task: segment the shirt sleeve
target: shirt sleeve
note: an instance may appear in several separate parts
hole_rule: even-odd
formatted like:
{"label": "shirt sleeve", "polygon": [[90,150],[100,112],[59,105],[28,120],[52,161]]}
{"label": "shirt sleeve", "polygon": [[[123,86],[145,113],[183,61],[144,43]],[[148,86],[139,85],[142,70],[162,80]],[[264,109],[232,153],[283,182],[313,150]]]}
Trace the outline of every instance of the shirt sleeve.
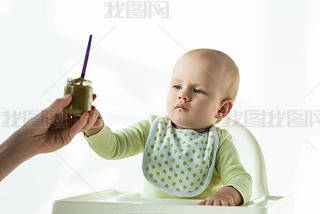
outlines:
{"label": "shirt sleeve", "polygon": [[221,178],[221,180],[224,186],[231,186],[235,188],[242,196],[243,200],[243,204],[247,203],[250,200],[252,192],[252,179],[249,173],[247,173],[245,169],[241,163],[238,153],[232,141],[232,136],[224,129],[218,129],[218,132],[220,141],[217,153],[216,164],[216,169]]}
{"label": "shirt sleeve", "polygon": [[112,132],[109,127],[105,126],[96,134],[89,137],[84,134],[84,136],[88,143],[91,148],[101,157],[105,159],[114,160],[120,159],[136,155],[143,152],[153,120],[157,117],[153,115],[144,120],[140,121],[126,128],[119,131]]}

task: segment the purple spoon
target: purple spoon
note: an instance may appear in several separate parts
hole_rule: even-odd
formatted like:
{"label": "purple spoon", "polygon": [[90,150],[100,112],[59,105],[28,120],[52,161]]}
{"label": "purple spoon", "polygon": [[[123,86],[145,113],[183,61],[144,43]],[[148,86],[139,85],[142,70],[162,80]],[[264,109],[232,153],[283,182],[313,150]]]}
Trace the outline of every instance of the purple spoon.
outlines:
{"label": "purple spoon", "polygon": [[86,54],[83,67],[81,75],[81,79],[82,77],[84,80],[87,64],[89,56],[91,43],[92,37],[92,35],[90,35],[87,48],[86,53]]}

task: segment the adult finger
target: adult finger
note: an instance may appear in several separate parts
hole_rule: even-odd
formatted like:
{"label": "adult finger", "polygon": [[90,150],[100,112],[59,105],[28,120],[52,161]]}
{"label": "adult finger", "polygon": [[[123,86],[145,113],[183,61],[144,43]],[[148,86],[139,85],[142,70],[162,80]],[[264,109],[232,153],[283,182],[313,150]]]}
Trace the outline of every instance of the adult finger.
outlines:
{"label": "adult finger", "polygon": [[82,131],[84,132],[90,129],[96,122],[98,115],[96,110],[95,109],[91,111],[89,115],[89,117],[87,123],[83,128]]}
{"label": "adult finger", "polygon": [[68,131],[69,131],[68,137],[69,136],[71,139],[70,140],[78,133],[80,132],[87,123],[89,117],[89,113],[88,112],[84,112],[79,120],[74,124],[73,125],[69,130],[65,130]]}

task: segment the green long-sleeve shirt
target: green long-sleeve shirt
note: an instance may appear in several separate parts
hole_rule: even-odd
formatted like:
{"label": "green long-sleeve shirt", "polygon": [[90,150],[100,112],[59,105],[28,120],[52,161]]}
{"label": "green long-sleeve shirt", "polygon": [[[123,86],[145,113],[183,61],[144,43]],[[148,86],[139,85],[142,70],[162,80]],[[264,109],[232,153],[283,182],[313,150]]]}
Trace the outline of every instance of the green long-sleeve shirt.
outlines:
{"label": "green long-sleeve shirt", "polygon": [[[217,191],[217,190],[223,186],[231,186],[238,190],[242,196],[244,203],[249,202],[252,192],[252,181],[251,177],[244,168],[241,163],[236,149],[232,142],[232,136],[224,129],[216,128],[219,136],[219,144],[216,156],[215,166],[210,183],[204,192],[192,198],[195,199],[203,199]],[[143,153],[150,129],[153,122],[157,116],[153,115],[144,120],[140,121],[122,130],[113,132],[105,125],[97,134],[89,137],[85,136],[85,137],[88,142],[90,147],[101,157],[109,160],[116,160],[136,155],[140,153]],[[144,197],[181,198],[167,193],[160,190],[145,180],[143,195]]]}

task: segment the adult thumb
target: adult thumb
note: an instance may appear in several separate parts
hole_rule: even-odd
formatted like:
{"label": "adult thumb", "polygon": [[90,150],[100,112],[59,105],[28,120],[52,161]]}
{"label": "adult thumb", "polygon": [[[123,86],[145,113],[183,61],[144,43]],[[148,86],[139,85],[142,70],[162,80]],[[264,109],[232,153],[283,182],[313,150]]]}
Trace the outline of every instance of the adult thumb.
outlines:
{"label": "adult thumb", "polygon": [[65,107],[69,105],[72,99],[72,95],[70,94],[67,95],[61,98],[56,99],[47,109],[55,110],[64,108]]}

